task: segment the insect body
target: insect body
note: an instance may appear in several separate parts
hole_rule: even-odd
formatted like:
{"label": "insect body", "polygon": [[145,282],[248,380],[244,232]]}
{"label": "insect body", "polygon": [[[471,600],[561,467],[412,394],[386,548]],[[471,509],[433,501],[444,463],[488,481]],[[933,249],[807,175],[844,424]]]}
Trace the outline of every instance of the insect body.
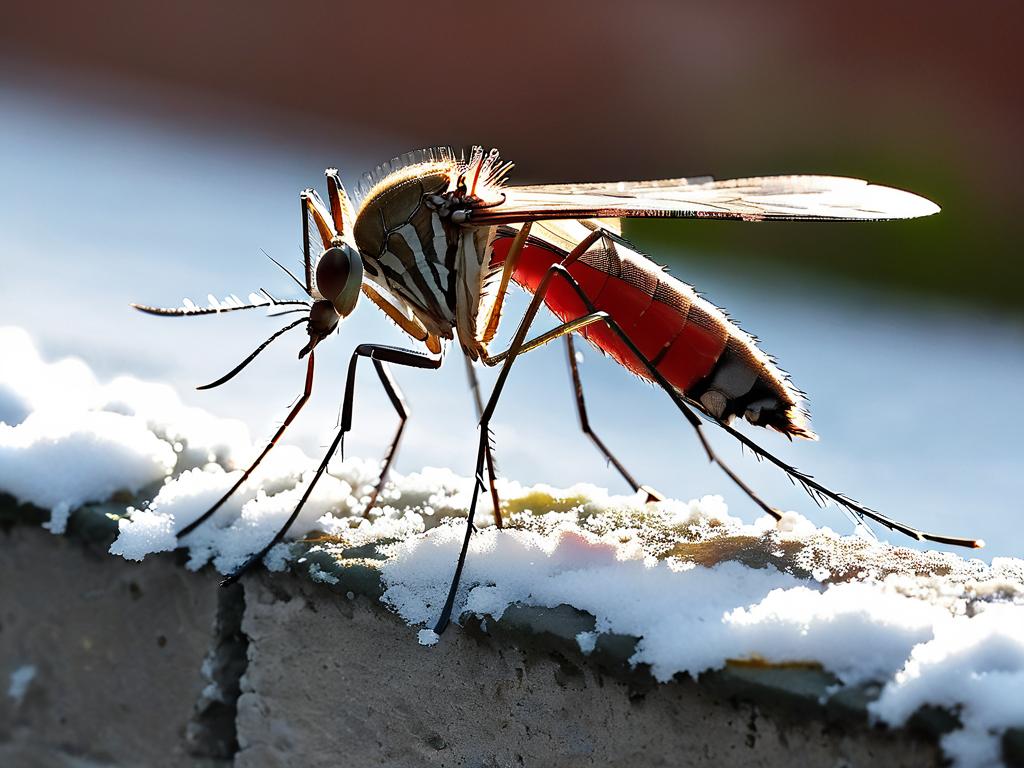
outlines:
{"label": "insect body", "polygon": [[[813,438],[798,395],[786,377],[755,344],[752,338],[729,320],[720,310],[625,243],[605,237],[567,269],[597,309],[609,314],[668,382],[714,418],[727,421],[737,416],[792,436]],[[548,236],[546,244],[525,246],[512,279],[533,293],[551,266],[566,258],[571,240],[561,248],[554,244],[555,236]],[[651,379],[649,371],[621,340],[602,325],[593,324],[579,331],[594,345],[640,377]],[[565,289],[549,290],[544,303],[564,322],[587,313],[587,309],[579,297]],[[581,241],[591,234],[585,225],[573,221],[574,227],[560,226],[560,233]],[[512,239],[506,238],[495,243],[495,254],[500,258],[507,253]]]}
{"label": "insect body", "polygon": [[[582,429],[633,488],[655,501],[658,493],[638,483],[590,427],[572,339],[576,333],[633,372],[661,387],[692,426],[705,452],[760,508],[779,519],[779,512],[761,499],[713,450],[703,434],[702,418],[725,430],[760,457],[778,466],[820,502],[834,501],[860,521],[868,518],[915,538],[973,547],[981,541],[924,533],[851,500],[783,462],[731,425],[735,417],[792,437],[814,438],[798,391],[754,340],[690,287],[653,263],[620,235],[618,219],[629,217],[723,218],[741,220],[878,220],[931,215],[939,209],[920,196],[852,179],[815,176],[770,177],[717,182],[705,178],[599,184],[510,186],[505,183],[510,165],[476,147],[466,161],[447,149],[427,150],[382,167],[364,183],[359,207],[353,206],[334,170],[327,170],[328,203],[310,189],[302,194],[304,276],[294,278],[310,300],[264,301],[202,309],[136,307],[151,314],[183,316],[272,305],[307,315],[275,333],[232,371],[206,387],[221,385],[239,372],[275,338],[304,323],[309,339],[298,355],[308,357],[304,392],[268,445],[216,505],[178,532],[183,537],[211,516],[249,477],[311,396],[316,346],[353,310],[361,292],[426,349],[421,351],[370,344],[359,345],[351,358],[339,431],[293,514],[271,542],[226,580],[233,581],[283,537],[351,427],[358,360],[369,359],[401,420],[367,511],[374,505],[400,441],[409,412],[388,364],[439,369],[449,340],[457,340],[466,357],[478,405],[481,426],[474,486],[462,551],[436,630],[442,631],[450,619],[481,489],[488,484],[497,524],[502,521],[488,427],[516,358],[558,338],[565,338]],[[510,283],[514,282],[534,295],[508,349],[496,354],[490,351]],[[481,402],[471,364],[503,365],[487,402]],[[545,304],[561,322],[553,329],[528,339],[530,327]]]}

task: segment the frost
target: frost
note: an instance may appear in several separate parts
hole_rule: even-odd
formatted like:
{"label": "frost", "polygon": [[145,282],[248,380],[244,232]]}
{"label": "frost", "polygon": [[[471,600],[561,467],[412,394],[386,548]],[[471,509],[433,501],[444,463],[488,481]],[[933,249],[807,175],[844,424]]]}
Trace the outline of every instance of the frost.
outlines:
{"label": "frost", "polygon": [[340,579],[336,576],[323,570],[320,566],[313,562],[309,567],[308,572],[310,577],[315,581],[331,585],[335,585],[339,583]]}
{"label": "frost", "polygon": [[8,695],[17,705],[21,702],[27,692],[29,686],[37,673],[37,668],[33,665],[23,665],[14,670],[10,675],[10,681],[8,689]]}
{"label": "frost", "polygon": [[430,629],[423,629],[419,631],[417,636],[419,644],[425,646],[430,646],[435,645],[439,642],[440,637],[437,633]]}
{"label": "frost", "polygon": [[165,515],[145,510],[137,510],[129,508],[130,519],[125,518],[118,521],[120,535],[110,548],[110,552],[123,557],[128,560],[141,561],[146,554],[173,550],[177,546],[171,518]]}
{"label": "frost", "polygon": [[157,438],[143,423],[118,414],[94,411],[61,414],[35,411],[17,426],[0,425],[0,487],[23,502],[28,502],[42,508],[59,510],[54,532],[61,532],[69,510],[92,501],[103,501],[122,489],[134,493],[147,484],[164,478],[175,466],[175,456],[171,446]]}
{"label": "frost", "polygon": [[60,502],[52,508],[50,521],[43,523],[43,527],[58,535],[65,533],[71,512],[71,505],[66,502]]}
{"label": "frost", "polygon": [[43,362],[26,332],[18,328],[0,327],[0,483],[0,489],[20,500],[54,512],[47,527],[56,534],[64,531],[69,514],[84,504],[108,500],[120,491],[131,495],[179,470],[216,460],[228,463],[249,444],[246,426],[235,420],[217,419],[197,409],[184,406],[171,388],[121,377],[108,384],[99,384],[84,362],[71,358],[53,362]]}
{"label": "frost", "polygon": [[[937,705],[957,713],[963,726],[942,738],[943,750],[959,766],[999,765],[1002,733],[1024,723],[1024,700],[1015,693],[1024,687],[1024,561],[998,557],[990,566],[946,553],[920,552],[800,524],[775,531],[763,517],[748,526],[728,516],[716,496],[684,505],[676,501],[642,507],[627,498],[609,499],[609,506],[585,502],[574,512],[519,518],[503,530],[487,527],[474,534],[453,616],[499,617],[511,604],[551,607],[566,603],[594,615],[597,629],[576,636],[582,653],[591,653],[601,632],[639,637],[632,663],[648,663],[655,678],[666,682],[681,672],[696,675],[732,660],[762,664],[822,666],[846,685],[877,683],[883,692],[871,712],[881,722],[898,727],[923,705]],[[445,524],[384,548],[390,558],[381,566],[387,589],[382,599],[411,624],[432,623],[440,610],[462,535],[461,525]]]}
{"label": "frost", "polygon": [[577,634],[576,639],[581,651],[585,655],[589,655],[595,649],[597,640],[599,636],[597,632],[589,632],[585,631]]}
{"label": "frost", "polygon": [[926,704],[940,705],[957,710],[963,727],[943,737],[943,747],[956,765],[968,766],[997,764],[1002,731],[1024,723],[1024,698],[1019,694],[1024,688],[1024,610],[1021,605],[997,604],[986,605],[974,616],[955,616],[937,624],[933,637],[914,647],[905,664],[870,708],[883,721],[896,725],[904,723],[917,709]]}
{"label": "frost", "polygon": [[[998,764],[1004,731],[1024,721],[1024,561],[997,557],[990,565],[949,553],[915,550],[818,527],[795,512],[746,522],[731,515],[721,496],[647,504],[641,495],[618,496],[588,484],[563,489],[501,480],[498,491],[510,515],[504,529],[494,526],[486,504],[481,507],[452,617],[479,616],[486,627],[513,605],[552,608],[568,604],[595,617],[595,628],[575,636],[582,654],[594,652],[602,633],[638,637],[631,663],[647,665],[660,682],[721,668],[730,662],[823,667],[845,685],[876,684],[882,693],[870,711],[879,722],[899,727],[926,704],[956,712],[962,726],[942,738],[942,748],[959,767]],[[297,448],[281,445],[210,519],[179,541],[175,535],[223,497],[259,450],[242,426],[184,406],[170,388],[125,378],[100,384],[81,361],[43,362],[24,331],[0,330],[0,491],[52,511],[49,530],[62,533],[76,507],[146,490],[126,508],[110,552],[135,560],[183,545],[192,570],[209,564],[229,574],[272,539],[308,488],[317,464]],[[417,629],[423,646],[443,641],[431,629],[443,605],[463,536],[473,482],[446,469],[428,468],[404,476],[394,472],[375,509],[362,514],[380,469],[378,463],[351,458],[332,462],[289,531],[289,539],[316,532],[307,544],[322,557],[361,547],[384,583],[383,602]],[[270,570],[286,569],[293,548],[286,540],[270,550],[263,563]],[[9,694],[23,696],[35,669],[23,666],[12,674]],[[310,578],[334,585],[346,578],[311,562]]]}
{"label": "frost", "polygon": [[288,545],[285,543],[279,543],[270,549],[264,557],[264,565],[268,571],[275,572],[281,572],[286,570],[290,554]]}

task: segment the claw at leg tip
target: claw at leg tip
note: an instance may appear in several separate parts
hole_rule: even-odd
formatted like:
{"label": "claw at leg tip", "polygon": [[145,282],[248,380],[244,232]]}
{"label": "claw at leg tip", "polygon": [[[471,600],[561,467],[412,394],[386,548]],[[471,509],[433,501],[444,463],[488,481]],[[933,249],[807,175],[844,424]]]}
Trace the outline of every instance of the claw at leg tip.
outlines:
{"label": "claw at leg tip", "polygon": [[638,491],[645,493],[646,497],[645,503],[659,502],[665,500],[665,496],[649,486],[641,485],[638,489]]}

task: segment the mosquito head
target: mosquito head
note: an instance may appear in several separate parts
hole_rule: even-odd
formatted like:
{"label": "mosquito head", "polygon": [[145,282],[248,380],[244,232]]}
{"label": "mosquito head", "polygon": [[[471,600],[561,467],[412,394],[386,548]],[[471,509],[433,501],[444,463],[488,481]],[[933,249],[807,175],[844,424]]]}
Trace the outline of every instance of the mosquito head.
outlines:
{"label": "mosquito head", "polygon": [[310,310],[308,323],[309,343],[300,351],[299,356],[303,357],[336,328],[339,321],[353,312],[359,298],[362,281],[362,262],[357,250],[339,240],[323,252],[317,262],[315,273],[316,292],[322,297],[315,301]]}

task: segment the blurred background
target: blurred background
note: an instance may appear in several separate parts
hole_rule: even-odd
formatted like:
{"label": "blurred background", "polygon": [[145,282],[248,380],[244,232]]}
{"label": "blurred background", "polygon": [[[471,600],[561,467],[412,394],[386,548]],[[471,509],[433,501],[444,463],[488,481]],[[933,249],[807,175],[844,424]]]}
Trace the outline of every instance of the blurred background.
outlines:
{"label": "blurred background", "polygon": [[[0,323],[27,327],[47,355],[80,355],[103,377],[127,373],[171,383],[187,401],[249,422],[256,438],[267,436],[303,383],[296,340],[280,342],[227,388],[199,394],[191,389],[230,368],[276,327],[271,320],[240,316],[164,321],[131,313],[129,300],[165,305],[263,288],[288,296],[291,284],[260,252],[294,265],[299,255],[298,191],[322,184],[323,167],[337,165],[351,188],[362,171],[409,149],[440,144],[496,146],[516,164],[514,183],[816,172],[849,175],[913,190],[940,203],[943,213],[927,220],[871,224],[744,224],[704,221],[632,224],[626,235],[741,321],[809,393],[819,444],[792,445],[766,434],[761,442],[827,482],[917,526],[989,539],[985,556],[1023,554],[1020,492],[1024,318],[1020,179],[1024,125],[1019,37],[1024,10],[1018,1],[990,0],[983,8],[937,0],[838,4],[788,0],[770,4],[661,2],[484,4],[199,2],[16,3],[0,1]],[[735,514],[754,517],[750,504],[705,464],[690,434],[663,398],[591,351],[583,369],[594,424],[639,479],[680,498],[723,492]],[[514,480],[567,485],[584,480],[625,492],[624,485],[577,430],[562,348],[554,346],[527,358],[506,392],[497,427],[499,469]],[[462,363],[453,353],[440,374],[399,370],[414,413],[398,471],[439,464],[469,474],[474,452],[474,419]],[[365,305],[332,342],[311,403],[289,437],[312,454],[331,439],[348,355],[357,342],[404,343],[389,322]],[[361,380],[353,453],[380,454],[395,421],[386,400],[368,375]],[[846,531],[837,512],[817,512],[784,478],[717,441],[769,499]],[[509,309],[502,338],[508,338],[521,297]]]}

